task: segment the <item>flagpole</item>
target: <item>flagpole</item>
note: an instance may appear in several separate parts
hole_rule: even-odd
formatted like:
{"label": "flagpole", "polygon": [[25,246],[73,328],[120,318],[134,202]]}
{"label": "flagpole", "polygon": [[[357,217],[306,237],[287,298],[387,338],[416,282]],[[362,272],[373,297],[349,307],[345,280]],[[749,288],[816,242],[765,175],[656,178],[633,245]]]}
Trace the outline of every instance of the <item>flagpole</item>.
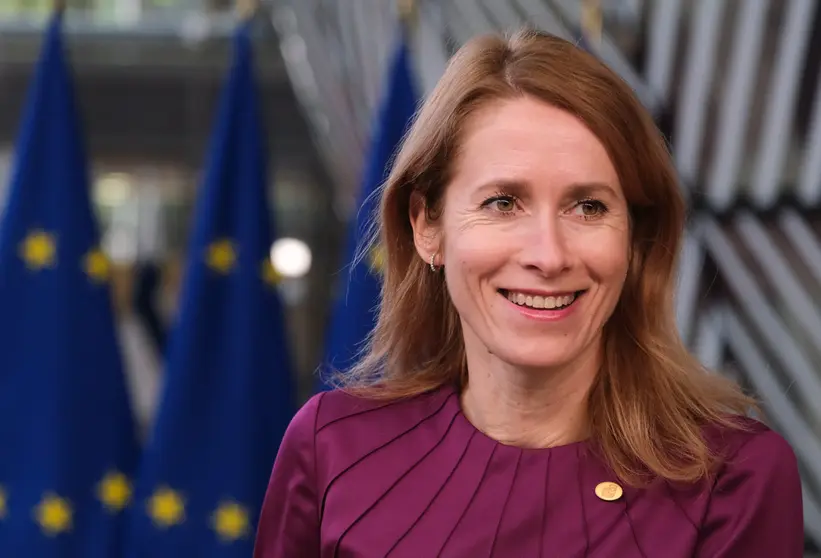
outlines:
{"label": "flagpole", "polygon": [[603,32],[603,9],[601,4],[601,0],[582,0],[582,7],[581,26],[585,35],[598,47],[601,43]]}
{"label": "flagpole", "polygon": [[406,33],[410,34],[416,27],[418,16],[418,8],[416,0],[397,0],[397,10],[400,21]]}
{"label": "flagpole", "polygon": [[237,0],[237,12],[240,19],[243,22],[251,20],[255,14],[258,8],[259,4],[259,0]]}

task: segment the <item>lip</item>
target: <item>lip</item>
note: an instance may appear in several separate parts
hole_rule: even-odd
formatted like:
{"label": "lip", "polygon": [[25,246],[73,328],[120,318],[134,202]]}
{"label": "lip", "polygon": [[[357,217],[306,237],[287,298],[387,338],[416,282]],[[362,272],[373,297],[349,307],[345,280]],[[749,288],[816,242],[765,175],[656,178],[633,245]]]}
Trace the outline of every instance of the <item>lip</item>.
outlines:
{"label": "lip", "polygon": [[511,302],[503,292],[497,292],[508,308],[515,311],[519,315],[531,320],[541,322],[556,322],[567,318],[573,314],[583,300],[586,290],[580,291],[574,291],[544,295],[546,291],[516,290],[514,292],[525,294],[531,294],[535,296],[562,296],[575,295],[575,299],[573,303],[566,307],[558,310],[554,309],[536,309],[521,305]]}

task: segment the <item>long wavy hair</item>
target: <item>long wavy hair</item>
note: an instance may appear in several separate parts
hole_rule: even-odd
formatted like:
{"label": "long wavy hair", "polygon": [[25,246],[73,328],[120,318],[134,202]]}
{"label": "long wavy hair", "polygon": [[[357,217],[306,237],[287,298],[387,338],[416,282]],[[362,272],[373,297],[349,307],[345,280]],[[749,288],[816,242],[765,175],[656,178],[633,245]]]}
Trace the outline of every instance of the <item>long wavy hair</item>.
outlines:
{"label": "long wavy hair", "polygon": [[488,34],[469,41],[451,60],[440,82],[416,115],[384,185],[371,239],[362,248],[362,255],[378,242],[384,254],[383,285],[377,323],[355,366],[336,375],[339,388],[368,397],[387,399],[418,395],[449,384],[462,388],[468,380],[460,321],[441,274],[432,273],[416,252],[410,218],[412,196],[423,199],[428,219],[439,218],[445,188],[449,184],[466,125],[472,114],[493,101],[529,96],[576,115],[603,143],[618,173],[630,209],[632,253],[629,271],[619,302],[603,331],[603,364],[588,394],[589,426],[595,446],[622,481],[636,485],[649,476],[690,483],[709,475],[718,460],[705,438],[704,427],[711,424],[742,428],[738,417],[756,406],[733,382],[708,371],[690,354],[678,334],[674,311],[675,270],[686,219],[686,207],[666,143],[652,119],[623,80],[593,56],[560,38],[526,28],[509,37]]}

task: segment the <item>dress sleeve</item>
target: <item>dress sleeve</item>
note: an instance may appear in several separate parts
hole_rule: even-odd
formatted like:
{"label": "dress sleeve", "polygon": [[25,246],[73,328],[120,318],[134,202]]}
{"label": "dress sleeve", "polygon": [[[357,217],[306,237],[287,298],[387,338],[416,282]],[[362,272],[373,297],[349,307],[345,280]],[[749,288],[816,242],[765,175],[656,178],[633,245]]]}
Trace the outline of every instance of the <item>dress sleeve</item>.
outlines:
{"label": "dress sleeve", "polygon": [[320,558],[320,537],[317,498],[315,456],[315,424],[322,393],[311,398],[295,415],[284,434],[274,465],[262,507],[255,541],[254,558]]}
{"label": "dress sleeve", "polygon": [[801,558],[804,550],[804,539],[801,483],[795,454],[787,442],[774,431],[767,430],[750,438],[724,466],[716,481],[700,534],[697,558]]}

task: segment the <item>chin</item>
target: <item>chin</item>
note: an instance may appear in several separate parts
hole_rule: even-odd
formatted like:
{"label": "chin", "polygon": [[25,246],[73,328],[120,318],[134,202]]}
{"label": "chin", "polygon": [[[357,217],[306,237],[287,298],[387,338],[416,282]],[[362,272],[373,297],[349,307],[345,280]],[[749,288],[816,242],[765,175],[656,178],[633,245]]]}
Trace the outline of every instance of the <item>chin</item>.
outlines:
{"label": "chin", "polygon": [[521,350],[511,351],[507,350],[496,352],[497,358],[512,366],[528,369],[556,369],[564,367],[577,360],[580,355],[575,351],[569,351],[560,349],[551,351],[551,347],[552,343],[542,343],[541,346],[534,347],[532,350]]}

